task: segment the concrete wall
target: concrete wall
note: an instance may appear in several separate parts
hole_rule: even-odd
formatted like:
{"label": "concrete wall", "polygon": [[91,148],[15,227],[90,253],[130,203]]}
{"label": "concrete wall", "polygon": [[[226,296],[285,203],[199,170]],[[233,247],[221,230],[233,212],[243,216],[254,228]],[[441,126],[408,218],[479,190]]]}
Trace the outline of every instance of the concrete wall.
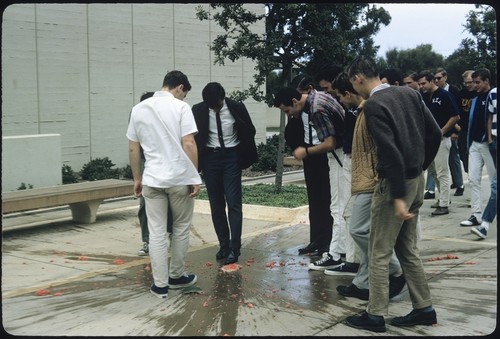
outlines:
{"label": "concrete wall", "polygon": [[30,184],[35,188],[62,184],[61,138],[60,134],[46,134],[44,135],[28,135],[20,136],[2,137],[2,191],[16,191],[23,182],[28,189]]}
{"label": "concrete wall", "polygon": [[[220,81],[228,92],[245,89],[253,79],[254,63],[249,60],[228,61],[224,66],[213,66],[214,55],[208,48],[220,29],[214,22],[198,20],[195,15],[197,4],[12,4],[3,11],[2,34],[2,136],[60,133],[62,163],[70,165],[74,171],[80,171],[84,164],[95,158],[109,157],[119,168],[128,164],[127,140],[125,136],[130,108],[138,102],[142,92],[160,90],[165,73],[176,68],[186,73],[193,87],[185,100],[192,105],[201,101],[201,89],[210,81]],[[257,143],[265,141],[267,105],[248,99],[245,103],[257,129]],[[263,14],[264,4],[247,4],[253,10]],[[263,23],[254,30],[261,34],[265,29]],[[201,4],[208,10],[208,4]]]}

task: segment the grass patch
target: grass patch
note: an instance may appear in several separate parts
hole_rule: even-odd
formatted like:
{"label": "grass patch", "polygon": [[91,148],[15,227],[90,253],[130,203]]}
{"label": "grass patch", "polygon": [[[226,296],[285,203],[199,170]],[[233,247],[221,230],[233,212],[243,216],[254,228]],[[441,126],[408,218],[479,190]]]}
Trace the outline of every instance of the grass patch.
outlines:
{"label": "grass patch", "polygon": [[[294,208],[306,205],[308,204],[306,187],[292,184],[288,185],[282,185],[282,190],[279,194],[275,192],[275,184],[268,184],[258,183],[260,184],[248,185],[242,185],[242,198],[243,204],[247,204],[269,206],[290,208]],[[201,188],[198,198],[204,200],[208,200],[206,188]]]}

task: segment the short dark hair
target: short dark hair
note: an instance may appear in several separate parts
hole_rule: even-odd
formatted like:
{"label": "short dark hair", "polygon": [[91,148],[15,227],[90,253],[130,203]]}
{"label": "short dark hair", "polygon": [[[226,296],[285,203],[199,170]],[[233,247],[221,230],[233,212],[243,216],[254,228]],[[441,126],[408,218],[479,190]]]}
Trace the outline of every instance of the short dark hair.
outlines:
{"label": "short dark hair", "polygon": [[299,75],[298,75],[292,80],[291,87],[304,91],[305,89],[306,91],[309,86],[315,87],[314,81],[312,77],[306,74],[301,74]]}
{"label": "short dark hair", "polygon": [[349,79],[353,77],[357,74],[362,74],[368,78],[375,78],[379,77],[379,71],[377,66],[374,60],[370,58],[363,56],[357,56],[351,63],[348,67],[347,72]]}
{"label": "short dark hair", "polygon": [[288,106],[292,106],[293,104],[292,99],[300,100],[302,96],[303,95],[299,92],[298,92],[296,88],[288,87],[283,87],[285,88],[281,88],[275,96],[274,101],[274,106],[276,107],[280,107],[281,105]]}
{"label": "short dark hair", "polygon": [[409,70],[411,71],[408,71],[404,73],[403,74],[402,79],[407,78],[405,77],[409,77],[411,78],[415,81],[418,81],[418,73],[415,72],[415,71]]}
{"label": "short dark hair", "polygon": [[163,87],[166,87],[171,89],[175,88],[180,85],[183,85],[184,89],[185,92],[190,91],[192,87],[186,75],[180,71],[176,70],[172,70],[165,75],[163,83]]}
{"label": "short dark hair", "polygon": [[436,69],[434,73],[434,74],[437,73],[442,73],[443,76],[447,76],[447,72],[444,68],[440,67]]}
{"label": "short dark hair", "polygon": [[396,83],[401,84],[402,82],[400,72],[393,68],[388,68],[381,72],[379,76],[380,78],[381,79],[385,77],[390,85],[395,85]]}
{"label": "short dark hair", "polygon": [[225,90],[221,84],[217,82],[210,82],[203,88],[202,92],[202,96],[204,103],[208,105],[209,108],[214,108],[218,106],[220,104],[221,100],[224,100],[225,96]]}
{"label": "short dark hair", "polygon": [[346,72],[342,72],[336,77],[332,83],[332,88],[337,90],[339,93],[343,93],[348,92],[355,94],[358,94],[354,89],[351,82],[350,83],[349,78]]}
{"label": "short dark hair", "polygon": [[153,96],[154,94],[154,92],[145,92],[141,95],[140,100],[141,101],[145,100]]}
{"label": "short dark hair", "polygon": [[474,78],[480,77],[483,81],[487,79],[490,80],[491,78],[491,74],[488,68],[482,68],[477,70],[476,70],[472,73],[471,77]]}
{"label": "short dark hair", "polygon": [[432,82],[433,82],[434,78],[434,73],[433,73],[429,70],[422,70],[424,71],[420,71],[418,75],[418,79],[421,79],[423,76],[427,81]]}
{"label": "short dark hair", "polygon": [[333,81],[337,76],[337,75],[343,71],[343,69],[341,66],[333,64],[328,64],[324,66],[320,69],[320,70],[316,76],[315,80],[319,83],[322,79],[323,80],[330,82],[334,82]]}

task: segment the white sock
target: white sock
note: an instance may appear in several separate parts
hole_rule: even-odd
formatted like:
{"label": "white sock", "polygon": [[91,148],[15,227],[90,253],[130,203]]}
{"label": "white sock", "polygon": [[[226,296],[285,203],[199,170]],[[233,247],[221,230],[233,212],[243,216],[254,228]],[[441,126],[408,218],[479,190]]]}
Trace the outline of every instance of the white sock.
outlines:
{"label": "white sock", "polygon": [[487,231],[488,231],[490,224],[491,223],[483,220],[481,224],[481,228],[482,227]]}

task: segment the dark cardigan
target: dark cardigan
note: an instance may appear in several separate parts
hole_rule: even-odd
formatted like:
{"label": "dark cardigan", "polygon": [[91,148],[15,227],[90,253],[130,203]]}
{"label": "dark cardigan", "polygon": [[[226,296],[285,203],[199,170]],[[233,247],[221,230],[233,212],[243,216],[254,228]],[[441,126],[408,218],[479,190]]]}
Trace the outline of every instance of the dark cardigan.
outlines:
{"label": "dark cardigan", "polygon": [[426,106],[418,92],[410,88],[391,86],[391,87],[377,91],[366,100],[364,108],[368,129],[374,140],[377,147],[378,160],[376,168],[379,177],[388,179],[390,184],[390,192],[393,199],[406,196],[405,179],[416,178],[430,165],[437,153],[441,140],[441,131],[434,118]]}

